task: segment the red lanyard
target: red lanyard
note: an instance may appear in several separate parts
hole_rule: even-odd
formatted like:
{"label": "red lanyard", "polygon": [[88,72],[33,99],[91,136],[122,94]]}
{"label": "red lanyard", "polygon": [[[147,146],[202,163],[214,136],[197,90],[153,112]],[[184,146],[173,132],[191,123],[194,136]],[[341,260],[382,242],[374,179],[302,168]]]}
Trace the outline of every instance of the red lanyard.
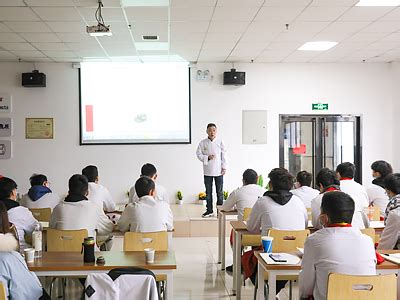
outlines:
{"label": "red lanyard", "polygon": [[334,187],[329,187],[328,190],[327,188],[325,192],[338,191],[338,189]]}
{"label": "red lanyard", "polygon": [[341,223],[336,223],[330,224],[326,227],[351,227],[353,226],[349,223],[343,222]]}
{"label": "red lanyard", "polygon": [[344,177],[344,178],[339,179],[341,180],[352,180],[352,178],[351,178]]}

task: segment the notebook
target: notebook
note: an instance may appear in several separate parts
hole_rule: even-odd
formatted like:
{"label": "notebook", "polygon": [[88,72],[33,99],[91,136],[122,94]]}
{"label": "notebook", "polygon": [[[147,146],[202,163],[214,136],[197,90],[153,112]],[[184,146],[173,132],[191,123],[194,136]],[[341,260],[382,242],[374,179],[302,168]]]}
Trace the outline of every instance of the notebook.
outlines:
{"label": "notebook", "polygon": [[383,254],[381,253],[382,256],[387,260],[394,263],[399,264],[400,264],[400,253],[392,254]]}
{"label": "notebook", "polygon": [[300,263],[300,258],[297,256],[292,254],[286,253],[273,253],[274,254],[278,254],[287,261],[285,262],[276,262],[269,257],[269,256],[271,253],[260,253],[260,255],[267,264],[287,265],[295,265]]}

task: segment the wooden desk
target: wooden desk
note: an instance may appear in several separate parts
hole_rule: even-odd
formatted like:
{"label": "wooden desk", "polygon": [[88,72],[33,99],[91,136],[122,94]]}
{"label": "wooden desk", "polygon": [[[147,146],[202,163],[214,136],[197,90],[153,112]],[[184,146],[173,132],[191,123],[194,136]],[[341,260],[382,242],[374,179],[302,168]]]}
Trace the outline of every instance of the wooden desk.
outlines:
{"label": "wooden desk", "polygon": [[[221,270],[225,270],[225,263],[226,265],[225,256],[225,251],[226,231],[226,216],[229,215],[236,215],[239,213],[235,210],[236,211],[223,211],[219,209],[218,210],[218,263],[221,263]],[[217,206],[217,208],[220,207],[221,206]]]}
{"label": "wooden desk", "polygon": [[[257,300],[264,300],[264,273],[268,271],[268,292],[269,290],[268,299],[276,300],[276,277],[279,275],[290,275],[294,276],[299,275],[301,268],[301,261],[295,265],[285,265],[267,264],[261,257],[259,251],[254,253],[258,261],[258,281]],[[376,266],[377,272],[379,274],[384,274],[399,273],[400,265],[395,264],[385,260],[382,264]],[[400,253],[399,250],[383,250],[378,252],[387,253]]]}
{"label": "wooden desk", "polygon": [[115,268],[128,267],[139,267],[152,270],[156,274],[166,274],[167,278],[166,295],[166,299],[173,299],[173,272],[176,268],[176,263],[174,251],[156,251],[155,256],[155,260],[153,264],[145,264],[145,252],[113,251],[106,251],[104,252],[95,252],[95,257],[104,256],[106,264],[102,265],[98,265],[94,263],[83,263],[83,256],[78,252],[43,252],[43,256],[37,259],[32,263],[28,263],[28,268],[38,276],[52,276],[57,277],[80,276],[86,276],[91,273],[105,273]]}

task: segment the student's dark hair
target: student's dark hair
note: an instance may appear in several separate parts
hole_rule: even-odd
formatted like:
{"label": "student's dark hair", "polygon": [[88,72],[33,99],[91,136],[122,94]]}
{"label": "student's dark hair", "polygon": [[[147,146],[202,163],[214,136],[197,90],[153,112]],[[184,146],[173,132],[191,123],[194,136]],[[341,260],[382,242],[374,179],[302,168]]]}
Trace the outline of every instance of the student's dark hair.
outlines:
{"label": "student's dark hair", "polygon": [[312,174],[306,171],[301,171],[297,173],[296,179],[298,183],[302,186],[311,186],[312,178]]}
{"label": "student's dark hair", "polygon": [[152,177],[157,174],[157,170],[155,166],[154,165],[150,163],[147,163],[143,165],[141,169],[141,176],[146,176],[151,178]]}
{"label": "student's dark hair", "polygon": [[98,177],[98,168],[96,166],[92,165],[89,165],[82,169],[82,175],[83,175],[87,178],[88,182],[95,182],[97,177]]}
{"label": "student's dark hair", "polygon": [[355,165],[349,162],[345,162],[340,164],[339,164],[336,169],[336,172],[338,172],[342,178],[354,178],[355,170]]}
{"label": "student's dark hair", "polygon": [[17,185],[15,181],[7,177],[4,177],[0,178],[0,199],[8,199],[11,194],[13,190],[17,188]]}
{"label": "student's dark hair", "polygon": [[397,195],[400,194],[400,173],[393,173],[395,174],[390,174],[385,177],[384,182],[386,189],[392,192]]}
{"label": "student's dark hair", "polygon": [[143,176],[145,177],[141,177],[136,181],[135,186],[136,193],[138,197],[142,197],[150,194],[150,191],[155,189],[155,184],[153,180],[151,178],[147,177]]}
{"label": "student's dark hair", "polygon": [[6,234],[6,233],[10,232],[10,225],[8,217],[8,213],[6,207],[3,203],[0,203],[0,233]]}
{"label": "student's dark hair", "polygon": [[332,185],[340,185],[340,182],[335,172],[327,168],[323,168],[317,173],[316,180],[316,185],[319,187],[321,183],[324,188],[328,187]]}
{"label": "student's dark hair", "polygon": [[34,174],[29,178],[31,186],[39,185],[43,185],[44,182],[48,181],[46,176],[42,174]]}
{"label": "student's dark hair", "polygon": [[252,169],[246,169],[243,174],[243,180],[245,184],[256,184],[257,182],[258,176],[256,172]]}
{"label": "student's dark hair", "polygon": [[380,177],[383,178],[387,176],[388,175],[393,173],[393,169],[391,165],[387,162],[382,160],[377,160],[379,161],[376,161],[371,164],[371,168],[374,172],[378,172],[380,173]]}
{"label": "student's dark hair", "polygon": [[321,207],[321,213],[327,214],[331,223],[341,223],[343,222],[351,224],[355,208],[355,204],[353,199],[347,194],[343,192],[337,191],[329,192],[324,194],[322,198]]}
{"label": "student's dark hair", "polygon": [[282,168],[275,168],[271,170],[271,171],[268,175],[271,184],[274,191],[280,190],[287,191],[291,190],[293,187],[294,180],[294,176],[287,171],[286,169]]}
{"label": "student's dark hair", "polygon": [[217,128],[216,124],[214,123],[211,123],[207,124],[207,129],[211,127],[213,127]]}
{"label": "student's dark hair", "polygon": [[85,196],[88,191],[88,180],[86,176],[79,174],[74,174],[69,180],[69,185],[68,183],[69,189],[69,193],[72,194],[81,195]]}

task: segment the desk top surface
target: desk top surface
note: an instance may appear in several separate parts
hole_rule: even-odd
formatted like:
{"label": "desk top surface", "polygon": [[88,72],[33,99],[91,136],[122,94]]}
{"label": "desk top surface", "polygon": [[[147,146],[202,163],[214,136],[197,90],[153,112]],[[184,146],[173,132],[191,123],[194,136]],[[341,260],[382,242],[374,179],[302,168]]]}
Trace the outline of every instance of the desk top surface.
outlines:
{"label": "desk top surface", "polygon": [[83,255],[78,252],[43,252],[43,256],[32,263],[28,263],[28,268],[32,271],[70,271],[93,270],[110,270],[114,268],[127,267],[140,267],[155,270],[172,269],[176,269],[176,261],[174,251],[156,251],[154,262],[153,264],[146,264],[144,252],[120,251],[103,251],[101,252],[95,252],[95,257],[103,256],[105,260],[105,264],[87,263],[83,263]]}

